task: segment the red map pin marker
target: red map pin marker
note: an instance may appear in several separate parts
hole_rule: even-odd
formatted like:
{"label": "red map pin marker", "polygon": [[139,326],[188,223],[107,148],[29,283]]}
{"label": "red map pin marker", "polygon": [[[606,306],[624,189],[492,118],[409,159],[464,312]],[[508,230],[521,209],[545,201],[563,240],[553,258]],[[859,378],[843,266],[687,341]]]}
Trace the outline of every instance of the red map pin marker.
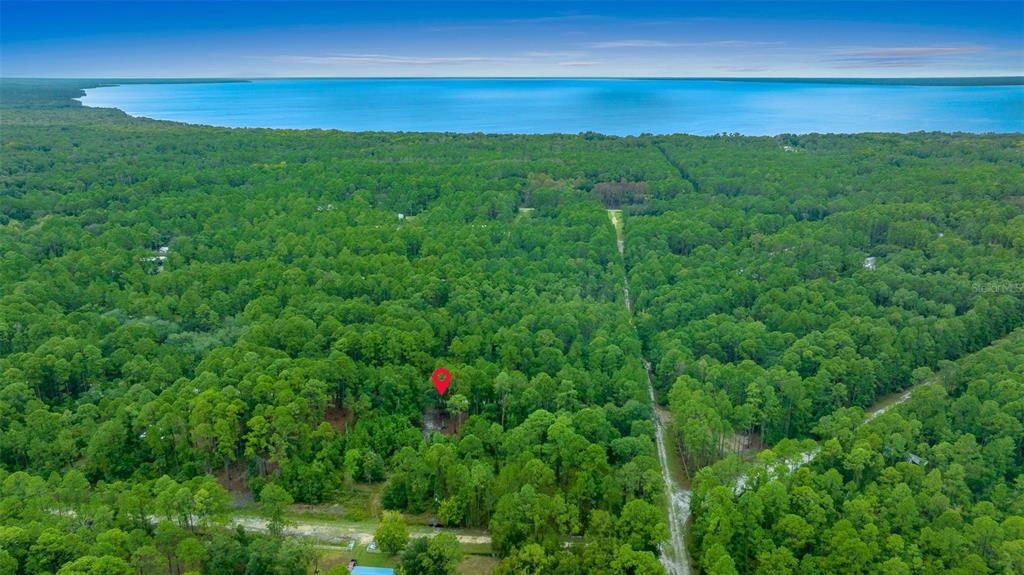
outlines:
{"label": "red map pin marker", "polygon": [[436,388],[441,395],[443,395],[448,387],[451,380],[450,372],[444,368],[438,368],[433,373],[432,378]]}

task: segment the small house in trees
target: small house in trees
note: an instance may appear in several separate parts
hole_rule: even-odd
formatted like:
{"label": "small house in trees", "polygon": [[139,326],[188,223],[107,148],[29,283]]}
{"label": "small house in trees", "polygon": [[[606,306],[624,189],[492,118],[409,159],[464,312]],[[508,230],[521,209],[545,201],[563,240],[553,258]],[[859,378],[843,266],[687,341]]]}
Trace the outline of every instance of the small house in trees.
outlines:
{"label": "small house in trees", "polygon": [[144,257],[140,258],[140,261],[155,264],[150,268],[157,273],[162,272],[164,268],[164,264],[168,258],[169,248],[168,246],[161,246],[156,250],[157,255]]}

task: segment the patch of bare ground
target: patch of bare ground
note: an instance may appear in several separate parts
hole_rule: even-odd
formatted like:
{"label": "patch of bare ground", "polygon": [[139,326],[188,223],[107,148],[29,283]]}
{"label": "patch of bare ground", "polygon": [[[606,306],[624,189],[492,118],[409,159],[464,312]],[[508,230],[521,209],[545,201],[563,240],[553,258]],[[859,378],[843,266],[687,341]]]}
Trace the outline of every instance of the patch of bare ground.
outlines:
{"label": "patch of bare ground", "polygon": [[214,476],[220,484],[226,490],[234,497],[240,494],[247,494],[251,496],[247,483],[248,470],[247,466],[244,462],[238,461],[224,468],[224,466],[214,471]]}
{"label": "patch of bare ground", "polygon": [[435,407],[429,407],[424,410],[422,431],[425,439],[432,433],[441,433],[447,436],[457,436],[461,427],[462,417],[458,416],[454,417],[449,415],[446,411]]}
{"label": "patch of bare ground", "polygon": [[325,417],[325,421],[331,425],[341,433],[344,434],[348,428],[354,426],[356,419],[355,414],[345,407],[331,406],[326,410]]}
{"label": "patch of bare ground", "polygon": [[723,439],[723,450],[727,453],[734,453],[743,458],[751,457],[755,454],[763,450],[765,446],[759,434],[735,433]]}

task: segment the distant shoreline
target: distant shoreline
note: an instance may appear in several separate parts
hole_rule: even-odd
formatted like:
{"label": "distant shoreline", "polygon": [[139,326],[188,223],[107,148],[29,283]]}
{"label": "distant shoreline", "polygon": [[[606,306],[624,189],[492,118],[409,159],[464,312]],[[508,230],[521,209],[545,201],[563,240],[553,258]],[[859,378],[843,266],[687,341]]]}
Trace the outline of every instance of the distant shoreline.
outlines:
{"label": "distant shoreline", "polygon": [[304,77],[197,78],[10,78],[0,77],[0,82],[32,80],[39,81],[81,81],[102,83],[94,87],[106,87],[121,84],[170,84],[193,83],[243,83],[259,81],[339,80],[521,80],[599,80],[692,81],[750,82],[759,83],[800,83],[868,85],[921,86],[1024,86],[1024,76],[946,77],[896,78],[753,77],[641,77],[563,76],[364,76],[355,77],[313,76]]}
{"label": "distant shoreline", "polygon": [[[247,82],[243,80],[169,83],[135,80],[110,88],[86,89],[78,101],[84,106],[118,108],[133,116],[230,128],[329,129],[348,131],[492,133],[536,134],[593,132],[621,136],[665,133],[772,135],[787,133],[839,133],[932,131],[988,133],[1022,131],[1024,121],[1019,112],[1024,100],[1024,89],[1020,85],[984,84],[977,78],[916,80],[919,86],[900,85],[893,80],[819,80],[815,82],[782,78],[770,82],[750,79],[714,80],[688,79],[348,79],[322,79],[281,79]],[[108,87],[115,81],[97,81]]]}

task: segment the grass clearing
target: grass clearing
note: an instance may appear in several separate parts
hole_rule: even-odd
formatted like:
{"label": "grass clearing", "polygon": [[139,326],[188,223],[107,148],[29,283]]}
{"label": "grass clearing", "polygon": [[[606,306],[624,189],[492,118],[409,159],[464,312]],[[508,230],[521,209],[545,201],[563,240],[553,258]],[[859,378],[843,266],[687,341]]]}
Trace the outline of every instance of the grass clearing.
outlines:
{"label": "grass clearing", "polygon": [[663,423],[665,434],[666,450],[668,453],[668,465],[670,474],[678,485],[689,490],[691,479],[684,461],[682,451],[678,444],[678,437],[674,430],[671,416],[668,410],[660,406],[655,406],[656,413]]}

